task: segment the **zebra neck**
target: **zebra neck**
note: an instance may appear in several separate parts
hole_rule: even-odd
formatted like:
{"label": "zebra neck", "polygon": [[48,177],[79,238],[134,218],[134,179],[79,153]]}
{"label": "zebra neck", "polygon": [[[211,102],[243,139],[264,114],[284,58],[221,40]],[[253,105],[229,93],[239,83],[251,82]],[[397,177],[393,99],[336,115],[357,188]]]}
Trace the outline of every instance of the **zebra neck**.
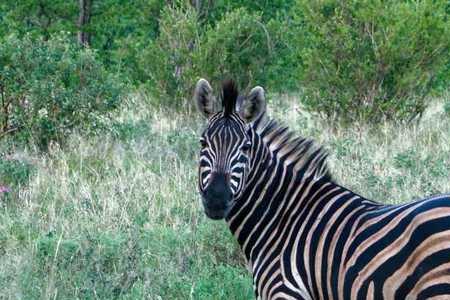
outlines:
{"label": "zebra neck", "polygon": [[[245,220],[249,218],[254,219],[254,214],[263,213],[264,209],[262,204],[268,205],[271,199],[264,195],[268,194],[265,188],[272,184],[270,182],[279,181],[271,174],[275,174],[280,167],[275,157],[270,152],[267,146],[259,135],[253,133],[252,140],[252,147],[248,173],[246,177],[245,185],[240,195],[237,199],[227,218],[227,222],[232,233],[237,237],[239,236],[239,228],[241,225],[245,225]],[[257,212],[253,210],[257,208]]]}
{"label": "zebra neck", "polygon": [[[262,259],[267,258],[268,253],[275,260],[282,250],[283,246],[288,239],[282,240],[289,235],[291,230],[296,224],[303,223],[302,219],[306,219],[312,207],[321,207],[325,208],[334,203],[333,210],[337,206],[347,206],[349,201],[361,204],[361,201],[366,202],[366,200],[347,189],[335,183],[325,176],[321,178],[305,177],[303,173],[297,171],[292,167],[285,165],[283,161],[274,156],[264,155],[260,161],[249,174],[249,179],[243,193],[231,211],[227,219],[230,230],[237,239],[253,272],[260,267]],[[342,195],[341,200],[336,200],[335,195]]]}
{"label": "zebra neck", "polygon": [[258,255],[259,251],[261,233],[269,232],[272,229],[277,217],[280,213],[290,201],[289,196],[289,191],[298,176],[293,176],[293,170],[286,167],[283,162],[277,156],[272,154],[261,139],[256,138],[255,146],[258,145],[257,150],[253,154],[250,164],[251,168],[247,177],[247,181],[241,196],[238,198],[227,219],[230,230],[237,239],[249,262],[253,261],[253,257]]}

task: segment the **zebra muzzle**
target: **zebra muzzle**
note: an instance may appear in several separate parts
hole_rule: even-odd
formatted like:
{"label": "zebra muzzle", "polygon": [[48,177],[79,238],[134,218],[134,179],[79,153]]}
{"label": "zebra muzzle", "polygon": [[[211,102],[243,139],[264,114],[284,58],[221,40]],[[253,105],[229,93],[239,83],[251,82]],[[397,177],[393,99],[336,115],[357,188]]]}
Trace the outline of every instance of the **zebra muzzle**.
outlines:
{"label": "zebra muzzle", "polygon": [[231,206],[232,194],[226,175],[220,173],[216,173],[211,177],[210,182],[205,190],[201,193],[202,197],[202,201],[206,215],[210,218],[216,220],[225,218]]}

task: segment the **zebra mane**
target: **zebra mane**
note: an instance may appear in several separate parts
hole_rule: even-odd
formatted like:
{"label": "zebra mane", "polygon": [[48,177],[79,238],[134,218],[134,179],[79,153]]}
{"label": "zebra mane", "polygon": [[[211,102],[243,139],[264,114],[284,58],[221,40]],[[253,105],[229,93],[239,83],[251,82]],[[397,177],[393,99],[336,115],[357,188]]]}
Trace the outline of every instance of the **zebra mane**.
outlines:
{"label": "zebra mane", "polygon": [[237,98],[239,93],[238,90],[236,83],[232,80],[231,79],[224,81],[222,85],[222,105],[224,113],[225,118],[226,117],[230,115],[235,111]]}
{"label": "zebra mane", "polygon": [[299,136],[295,137],[293,132],[286,126],[281,125],[276,121],[272,119],[267,120],[265,116],[255,121],[253,125],[254,127],[268,147],[271,152],[285,162],[285,164],[293,166],[294,172],[300,172],[304,174],[303,176],[308,177],[312,176],[317,179],[323,177],[331,180],[331,175],[326,161],[328,154],[324,148],[311,139]]}

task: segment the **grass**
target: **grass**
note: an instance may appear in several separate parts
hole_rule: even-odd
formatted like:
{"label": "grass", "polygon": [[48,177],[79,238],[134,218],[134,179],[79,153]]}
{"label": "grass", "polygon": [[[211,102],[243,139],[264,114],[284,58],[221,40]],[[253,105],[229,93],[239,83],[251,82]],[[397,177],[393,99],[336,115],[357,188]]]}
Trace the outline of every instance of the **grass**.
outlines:
{"label": "grass", "polygon": [[[53,145],[46,155],[32,148],[26,149],[0,147],[0,185],[7,185],[12,192],[0,194],[0,298],[5,299],[248,299],[253,297],[251,279],[244,266],[241,254],[224,223],[211,221],[204,216],[196,193],[198,134],[205,122],[199,117],[148,107],[143,96],[133,95],[111,125],[109,133],[102,136],[84,137],[74,134],[65,146]],[[294,97],[284,97],[280,100],[269,103],[270,114],[303,135],[312,137],[329,149],[331,170],[340,183],[367,197],[388,203],[398,203],[450,190],[450,120],[438,100],[419,123],[405,127],[380,123],[377,130],[364,127],[351,130],[331,127],[296,107]]]}

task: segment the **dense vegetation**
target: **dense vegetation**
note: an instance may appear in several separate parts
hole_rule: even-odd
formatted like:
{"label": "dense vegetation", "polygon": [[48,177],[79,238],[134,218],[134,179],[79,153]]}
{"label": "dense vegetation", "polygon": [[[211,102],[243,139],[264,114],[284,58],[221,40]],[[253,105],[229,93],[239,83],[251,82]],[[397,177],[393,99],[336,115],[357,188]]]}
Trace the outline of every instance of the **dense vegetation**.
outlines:
{"label": "dense vegetation", "polygon": [[[290,92],[302,89],[301,103],[308,109],[334,121],[343,121],[351,124],[360,121],[375,123],[385,119],[408,121],[420,116],[428,105],[430,97],[446,89],[450,79],[450,8],[446,0],[398,1],[264,1],[185,1],[137,0],[124,5],[118,0],[40,1],[24,0],[20,1],[6,0],[0,4],[0,40],[3,46],[0,69],[0,84],[3,100],[2,113],[13,111],[15,104],[24,99],[34,99],[43,89],[29,89],[29,80],[22,73],[41,73],[39,80],[49,77],[69,86],[67,96],[77,93],[72,78],[98,78],[94,86],[104,86],[104,91],[88,91],[90,97],[102,92],[104,99],[118,81],[111,82],[111,74],[133,88],[143,88],[153,96],[152,102],[173,107],[189,107],[194,82],[200,77],[208,78],[210,82],[219,82],[225,77],[233,77],[245,88],[258,84],[273,92]],[[2,132],[17,129],[17,124],[3,124]],[[61,57],[61,42],[66,45],[67,56]],[[79,68],[86,65],[87,55],[94,68]],[[16,60],[13,53],[21,53],[20,59]],[[20,50],[29,48],[30,44],[34,47],[25,52]],[[69,84],[64,76],[71,76]],[[20,84],[24,79],[27,83],[24,87]],[[41,70],[35,71],[36,66],[42,66]],[[28,60],[23,66],[21,60]],[[29,111],[21,110],[28,116]]]}
{"label": "dense vegetation", "polygon": [[102,116],[111,111],[118,106],[123,85],[116,75],[108,73],[103,66],[96,58],[95,52],[90,49],[82,49],[62,36],[46,41],[39,40],[35,41],[27,35],[21,39],[11,36],[4,39],[4,43],[0,45],[0,62],[4,65],[0,72],[3,111],[0,117],[0,125],[4,132],[13,134],[15,138],[45,146],[51,141],[61,141],[72,129],[95,129],[102,126]]}
{"label": "dense vegetation", "polygon": [[[303,12],[307,45],[302,51],[302,59],[305,66],[302,73],[306,95],[305,102],[308,107],[325,114],[327,118],[339,118],[351,122],[362,120],[377,122],[381,119],[408,120],[421,115],[430,102],[428,97],[438,82],[439,70],[450,72],[448,68],[450,49],[448,3],[437,1],[362,1],[304,1]],[[447,63],[447,69],[442,69]]]}
{"label": "dense vegetation", "polygon": [[332,174],[339,182],[365,196],[388,203],[397,203],[450,190],[450,101],[448,88],[450,80],[450,5],[444,0],[396,1],[308,1],[196,0],[189,1],[137,0],[133,1],[99,0],[2,0],[0,4],[0,299],[249,299],[253,295],[251,281],[239,250],[224,224],[210,221],[203,214],[196,191],[196,159],[199,146],[197,136],[205,121],[196,115],[191,102],[192,89],[199,77],[204,77],[217,86],[224,77],[234,77],[245,91],[258,83],[268,91],[270,114],[305,136],[313,137],[329,149]]}

